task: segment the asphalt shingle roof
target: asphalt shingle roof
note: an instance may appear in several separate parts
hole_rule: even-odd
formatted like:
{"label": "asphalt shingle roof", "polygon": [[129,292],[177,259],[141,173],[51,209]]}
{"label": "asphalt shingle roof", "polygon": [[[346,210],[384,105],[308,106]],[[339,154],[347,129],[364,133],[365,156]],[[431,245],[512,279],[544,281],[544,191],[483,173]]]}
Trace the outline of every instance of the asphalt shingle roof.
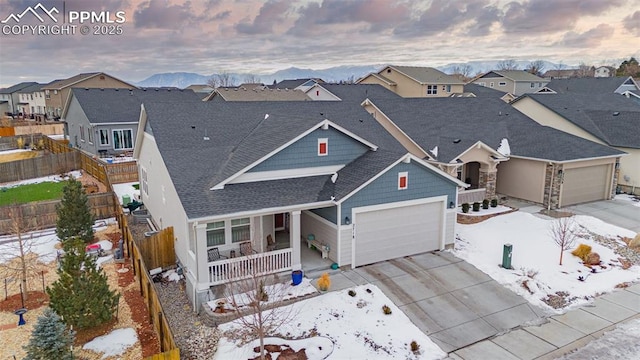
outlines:
{"label": "asphalt shingle roof", "polygon": [[[385,167],[405,154],[406,150],[390,135],[359,105],[334,101],[312,101],[308,102],[204,102],[192,104],[153,102],[145,103],[149,121],[159,150],[188,217],[197,218],[272,207],[287,206],[319,201],[329,201],[331,197],[351,192],[368,179],[358,176],[348,176],[351,172],[369,173]],[[214,186],[300,135],[326,119],[378,146],[378,151],[371,151],[342,169],[335,184],[331,183],[330,176],[321,176],[240,184],[227,184],[222,190],[209,190]],[[210,140],[203,139],[205,133]]]}
{"label": "asphalt shingle roof", "polygon": [[35,85],[41,85],[36,82],[23,82],[9,87],[0,89],[0,94],[12,94],[16,92],[23,92],[24,89]]}
{"label": "asphalt shingle roof", "polygon": [[289,79],[283,80],[275,84],[267,86],[272,89],[294,89],[303,84],[311,80],[312,80],[318,83],[323,83],[323,81],[319,79],[308,78],[305,78],[301,79]]}
{"label": "asphalt shingle roof", "polygon": [[402,97],[378,84],[322,84],[321,86],[344,101],[352,102],[356,102],[359,104],[366,99],[382,99],[386,98],[391,99],[398,99]]}
{"label": "asphalt shingle roof", "polygon": [[[455,76],[446,74],[436,69],[428,67],[400,66],[391,65],[390,67],[422,83],[427,84],[464,84],[464,82],[459,79]],[[379,74],[382,74],[383,69]]]}
{"label": "asphalt shingle roof", "polygon": [[523,70],[494,70],[480,77],[481,78],[486,78],[484,77],[490,78],[495,76],[490,75],[493,73],[498,75],[509,79],[515,81],[543,82],[548,82],[549,80],[540,77]]}
{"label": "asphalt shingle roof", "polygon": [[311,100],[305,93],[300,90],[288,89],[273,89],[265,88],[257,89],[235,88],[221,88],[216,90],[215,97],[220,96],[226,101],[309,101]]}
{"label": "asphalt shingle roof", "polygon": [[555,79],[545,86],[559,93],[595,94],[608,93],[612,93],[628,79],[628,77],[601,77],[597,78],[593,77],[585,77],[581,78]]}
{"label": "asphalt shingle roof", "polygon": [[466,92],[473,93],[476,97],[481,98],[500,98],[505,95],[505,93],[496,89],[484,86],[479,85],[474,83],[469,83],[464,85],[464,91]]}
{"label": "asphalt shingle roof", "polygon": [[[43,85],[43,89],[56,90],[60,90],[69,86],[71,86],[81,81],[91,78],[100,74],[104,74],[106,76],[111,76],[101,72],[92,72],[90,73],[84,73],[78,74],[69,78],[60,80],[54,81],[44,86]],[[131,85],[132,87],[136,86]]]}
{"label": "asphalt shingle roof", "polygon": [[433,99],[416,99],[384,100],[373,103],[422,148],[428,151],[438,146],[437,161],[450,162],[477,141],[481,141],[494,149],[498,148],[502,139],[507,138],[510,145],[511,155],[555,161],[565,161],[622,154],[621,151],[602,145],[541,125],[530,119],[500,99],[482,98],[437,98]]}
{"label": "asphalt shingle roof", "polygon": [[611,92],[594,94],[589,93],[539,94],[532,94],[526,95],[565,118],[570,122],[583,129],[611,146],[635,148],[640,148],[640,104],[622,95]]}
{"label": "asphalt shingle roof", "polygon": [[148,101],[189,102],[200,102],[201,100],[199,95],[190,90],[148,88],[144,89],[115,89],[111,88],[103,89],[95,89],[73,88],[72,93],[79,103],[90,122],[95,124],[100,123],[105,123],[126,122],[135,123],[139,121],[140,111],[140,105]]}

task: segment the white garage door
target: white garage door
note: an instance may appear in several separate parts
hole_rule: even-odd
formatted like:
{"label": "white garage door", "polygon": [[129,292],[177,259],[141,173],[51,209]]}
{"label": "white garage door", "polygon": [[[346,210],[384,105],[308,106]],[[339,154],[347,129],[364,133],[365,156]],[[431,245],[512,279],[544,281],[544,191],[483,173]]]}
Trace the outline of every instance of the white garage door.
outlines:
{"label": "white garage door", "polygon": [[561,206],[566,206],[574,204],[605,199],[609,190],[608,184],[610,183],[610,165],[599,165],[580,168],[570,169],[566,170],[564,176],[564,181],[562,189],[562,197]]}
{"label": "white garage door", "polygon": [[355,210],[355,233],[354,266],[360,266],[386,260],[440,249],[443,211],[443,202],[439,201],[431,203],[396,207],[370,211],[361,211]]}

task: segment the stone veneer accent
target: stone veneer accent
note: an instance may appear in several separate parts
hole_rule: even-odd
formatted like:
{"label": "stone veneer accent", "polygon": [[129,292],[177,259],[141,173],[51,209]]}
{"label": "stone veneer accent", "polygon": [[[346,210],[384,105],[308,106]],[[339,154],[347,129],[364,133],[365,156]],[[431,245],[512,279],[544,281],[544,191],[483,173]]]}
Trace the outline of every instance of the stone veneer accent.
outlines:
{"label": "stone veneer accent", "polygon": [[479,181],[478,188],[486,188],[485,195],[485,199],[491,199],[495,198],[496,194],[496,188],[497,170],[488,170],[480,169],[479,174]]}
{"label": "stone veneer accent", "polygon": [[613,172],[613,178],[611,186],[611,194],[610,199],[614,198],[616,194],[618,181],[620,172],[620,158],[616,158],[616,159]]}
{"label": "stone veneer accent", "polygon": [[[551,165],[547,165],[545,175],[544,193],[543,202],[543,206],[547,207],[551,209],[557,209],[559,204],[559,197],[562,180],[560,176],[558,176],[558,171],[563,169],[563,166],[560,164],[555,164]],[[549,190],[551,189],[551,196],[550,197]],[[549,201],[552,204],[549,207]],[[553,186],[552,190],[551,185]],[[552,183],[553,178],[553,184]]]}

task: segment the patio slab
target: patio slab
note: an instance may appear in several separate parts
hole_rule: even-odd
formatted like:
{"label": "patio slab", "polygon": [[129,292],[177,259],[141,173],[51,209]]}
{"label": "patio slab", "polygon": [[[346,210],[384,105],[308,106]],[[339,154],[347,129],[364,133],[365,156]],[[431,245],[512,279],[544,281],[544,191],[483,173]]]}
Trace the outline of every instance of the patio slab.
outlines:
{"label": "patio slab", "polygon": [[524,330],[557,347],[562,347],[587,335],[569,326],[550,318],[549,322],[539,326],[534,326],[526,327]]}
{"label": "patio slab", "polygon": [[619,322],[635,315],[636,312],[624,307],[614,303],[606,300],[602,298],[598,298],[594,301],[593,306],[586,306],[582,308],[582,310],[597,316],[611,322]]}
{"label": "patio slab", "polygon": [[477,314],[481,316],[489,315],[503,310],[512,308],[528,302],[524,298],[518,295],[494,281],[489,281],[477,285],[471,286],[450,293]]}
{"label": "patio slab", "polygon": [[430,275],[448,290],[453,291],[471,286],[488,281],[492,280],[489,276],[476,268],[472,265],[466,262],[460,262],[431,269],[426,271]]}
{"label": "patio slab", "polygon": [[529,304],[522,304],[512,308],[489,315],[484,317],[485,321],[500,331],[505,331],[539,319],[538,315],[534,312]]}
{"label": "patio slab", "polygon": [[526,360],[534,359],[549,352],[554,351],[557,347],[521,329],[519,329],[494,338],[491,341],[514,355],[519,359]]}
{"label": "patio slab", "polygon": [[614,303],[637,312],[640,312],[640,294],[635,293],[630,291],[623,290],[619,290],[602,296],[603,299]]}
{"label": "patio slab", "polygon": [[488,359],[497,360],[519,360],[519,358],[510,353],[503,348],[490,341],[483,341],[459,350],[454,353],[465,360],[484,360]]}

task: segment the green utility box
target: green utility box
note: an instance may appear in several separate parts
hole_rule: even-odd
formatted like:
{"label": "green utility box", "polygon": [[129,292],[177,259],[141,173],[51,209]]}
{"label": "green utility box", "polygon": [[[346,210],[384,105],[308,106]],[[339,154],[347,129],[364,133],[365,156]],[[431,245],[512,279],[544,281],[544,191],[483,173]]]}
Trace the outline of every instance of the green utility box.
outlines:
{"label": "green utility box", "polygon": [[123,195],[122,198],[122,205],[126,207],[131,201],[131,199],[129,195]]}
{"label": "green utility box", "polygon": [[504,244],[503,249],[502,267],[506,269],[512,269],[511,263],[512,257],[512,244]]}

